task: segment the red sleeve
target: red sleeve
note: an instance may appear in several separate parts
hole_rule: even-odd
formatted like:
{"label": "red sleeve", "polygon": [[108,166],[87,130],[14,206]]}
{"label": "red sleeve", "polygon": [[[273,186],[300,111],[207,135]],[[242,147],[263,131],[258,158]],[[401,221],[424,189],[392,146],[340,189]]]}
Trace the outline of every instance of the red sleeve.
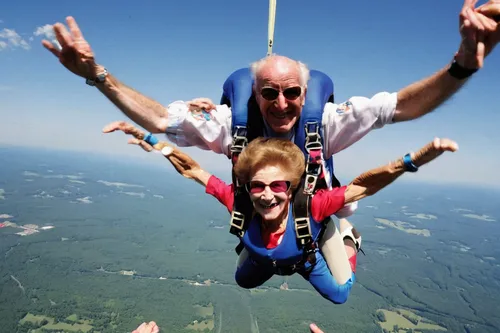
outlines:
{"label": "red sleeve", "polygon": [[220,179],[212,175],[209,179],[205,192],[213,196],[228,209],[229,213],[233,212],[232,211],[234,200],[234,189],[233,184],[228,185]]}
{"label": "red sleeve", "polygon": [[340,187],[336,187],[331,190],[319,190],[313,197],[311,201],[311,214],[313,218],[317,221],[321,221],[327,217],[334,214],[342,208],[345,204],[345,191],[348,186],[344,186]]}

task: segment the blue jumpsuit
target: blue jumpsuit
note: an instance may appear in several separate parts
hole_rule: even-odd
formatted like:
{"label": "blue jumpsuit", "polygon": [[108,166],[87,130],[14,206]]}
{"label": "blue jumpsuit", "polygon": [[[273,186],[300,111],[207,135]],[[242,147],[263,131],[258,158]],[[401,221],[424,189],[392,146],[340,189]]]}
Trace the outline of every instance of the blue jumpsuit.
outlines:
{"label": "blue jumpsuit", "polygon": [[[247,231],[242,239],[244,245],[249,254],[249,256],[237,270],[235,274],[235,279],[238,285],[245,289],[254,288],[262,285],[274,275],[281,275],[277,271],[275,267],[286,266],[290,266],[302,260],[303,258],[303,251],[298,245],[296,239],[292,209],[290,204],[287,224],[285,233],[281,242],[276,248],[270,249],[266,248],[261,236],[260,218],[257,214],[250,223]],[[312,284],[311,285],[325,298],[336,304],[341,304],[346,302],[355,279],[355,273],[345,284],[340,285],[336,282],[329,269],[320,251],[315,251],[316,262],[311,269],[311,265],[307,262],[301,267],[297,268],[297,272]],[[314,221],[310,214],[312,236],[317,237],[321,224]]]}

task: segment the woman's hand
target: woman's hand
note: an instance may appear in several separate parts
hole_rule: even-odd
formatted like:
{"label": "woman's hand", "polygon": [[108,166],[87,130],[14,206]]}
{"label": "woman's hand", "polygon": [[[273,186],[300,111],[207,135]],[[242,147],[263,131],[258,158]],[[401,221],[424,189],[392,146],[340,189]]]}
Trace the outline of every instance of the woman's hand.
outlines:
{"label": "woman's hand", "polygon": [[116,131],[121,131],[126,134],[132,136],[128,141],[129,144],[134,144],[139,146],[147,152],[156,151],[161,151],[164,156],[168,159],[177,171],[179,173],[183,176],[189,179],[193,179],[199,181],[199,176],[202,171],[199,164],[188,155],[179,150],[179,149],[168,143],[163,141],[159,141],[153,145],[145,141],[146,133],[133,125],[123,121],[111,123],[104,127],[103,132],[108,133]]}
{"label": "woman's hand", "polygon": [[169,145],[162,148],[161,152],[171,163],[174,167],[180,174],[186,178],[195,180],[199,180],[200,173],[203,171],[198,163],[189,156],[178,149]]}
{"label": "woman's hand", "polygon": [[[356,177],[347,187],[345,193],[345,204],[360,200],[366,197],[374,194],[394,181],[408,170],[406,166],[403,157],[384,166],[372,169]],[[459,149],[457,143],[449,139],[441,139],[437,138],[428,144],[415,153],[410,154],[412,163],[417,167],[427,164],[439,156],[445,151],[454,152]]]}
{"label": "woman's hand", "polygon": [[128,140],[128,143],[138,145],[143,149],[148,152],[155,150],[160,151],[164,146],[169,144],[165,142],[159,142],[154,146],[153,146],[145,141],[144,140],[146,133],[131,124],[124,121],[117,121],[109,124],[104,127],[103,130],[104,133],[109,133],[117,131],[121,131],[126,134],[134,136]]}
{"label": "woman's hand", "polygon": [[428,144],[415,153],[412,153],[411,156],[412,162],[418,167],[419,167],[428,163],[436,158],[446,151],[453,152],[458,151],[458,145],[456,142],[446,138],[441,139],[436,137],[432,142]]}

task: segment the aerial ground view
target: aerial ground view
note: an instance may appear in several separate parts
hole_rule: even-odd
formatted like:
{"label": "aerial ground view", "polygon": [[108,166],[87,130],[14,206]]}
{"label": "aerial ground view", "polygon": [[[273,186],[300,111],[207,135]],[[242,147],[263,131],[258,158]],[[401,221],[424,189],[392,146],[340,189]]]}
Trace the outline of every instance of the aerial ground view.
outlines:
{"label": "aerial ground view", "polygon": [[[59,1],[22,7],[16,1],[5,5],[0,14],[0,333],[158,333],[142,324],[154,322],[161,332],[204,333],[292,333],[377,332],[384,333],[500,332],[500,187],[498,147],[500,53],[494,48],[500,41],[500,3],[494,0],[453,3],[426,1],[417,3],[324,1],[270,1],[241,3],[187,1],[115,4],[98,2],[70,3]],[[307,213],[315,218],[337,204],[332,222],[341,227],[339,248],[320,247],[324,232],[316,241],[311,276],[303,272],[305,262],[283,265],[290,260],[290,235],[295,236],[295,199],[307,197]],[[237,210],[241,193],[216,182],[215,177],[232,184],[231,162],[243,182],[251,218],[241,244],[248,258],[235,253],[239,240],[230,230],[231,209]],[[317,286],[317,267],[331,268],[320,276],[330,283],[338,267],[324,266],[330,255],[344,258],[352,284],[345,301],[335,302]],[[245,155],[245,149],[269,147],[259,136],[284,138],[301,156],[292,160],[284,148],[270,158],[263,154]],[[275,275],[261,283],[242,285],[242,267],[256,267],[252,280],[272,269]],[[355,227],[342,232],[341,213]],[[314,166],[320,170],[315,183],[308,183]],[[253,236],[261,243],[264,255],[258,254]],[[293,171],[300,175],[296,190]],[[296,274],[280,274],[291,267]]]}
{"label": "aerial ground view", "polygon": [[[352,221],[370,236],[365,242],[366,256],[360,256],[356,284],[347,303],[335,308],[322,298],[300,277],[274,277],[262,287],[252,290],[242,290],[233,282],[236,239],[228,233],[227,212],[215,204],[215,200],[205,196],[197,185],[179,177],[174,171],[159,167],[139,177],[135,173],[142,165],[125,166],[95,158],[82,158],[70,153],[55,153],[3,148],[1,152],[2,163],[1,238],[1,326],[13,332],[45,331],[86,332],[128,332],[144,321],[153,320],[167,332],[256,332],[279,331],[304,332],[313,320],[327,332],[368,332],[393,331],[396,325],[402,331],[427,332],[446,331],[495,332],[500,329],[500,317],[496,309],[500,291],[497,278],[500,271],[498,248],[491,246],[500,238],[498,192],[416,184],[410,192],[405,185],[395,185],[365,201]],[[491,197],[486,201],[478,198]]]}

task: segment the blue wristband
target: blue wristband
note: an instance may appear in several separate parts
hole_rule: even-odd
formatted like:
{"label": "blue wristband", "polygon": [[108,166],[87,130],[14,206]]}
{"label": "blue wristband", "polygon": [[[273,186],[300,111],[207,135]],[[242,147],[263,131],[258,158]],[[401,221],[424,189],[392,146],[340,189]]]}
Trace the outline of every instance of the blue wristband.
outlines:
{"label": "blue wristband", "polygon": [[403,158],[404,165],[405,167],[405,171],[411,172],[415,172],[418,171],[418,167],[415,165],[411,159],[411,156],[408,152]]}
{"label": "blue wristband", "polygon": [[156,137],[151,134],[153,133],[149,133],[145,136],[144,141],[146,142],[152,146],[156,145],[159,141]]}

